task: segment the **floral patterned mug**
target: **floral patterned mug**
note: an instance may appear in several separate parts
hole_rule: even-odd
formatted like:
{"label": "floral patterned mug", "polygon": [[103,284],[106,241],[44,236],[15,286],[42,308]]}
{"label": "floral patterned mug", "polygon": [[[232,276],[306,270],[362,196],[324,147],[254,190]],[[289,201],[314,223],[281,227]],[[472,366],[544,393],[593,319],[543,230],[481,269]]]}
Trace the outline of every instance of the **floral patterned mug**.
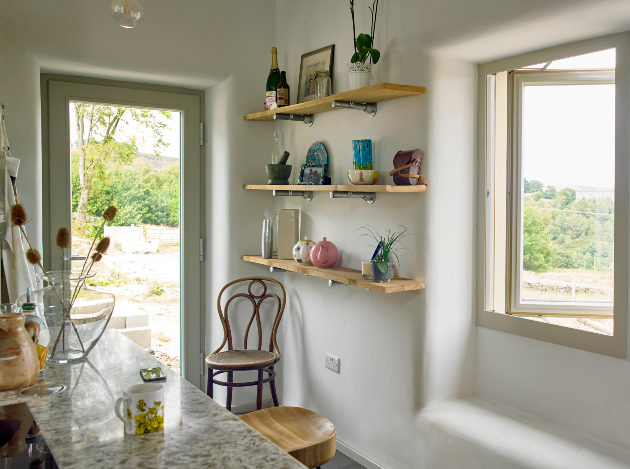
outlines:
{"label": "floral patterned mug", "polygon": [[123,397],[117,399],[114,410],[118,418],[123,421],[126,434],[139,435],[156,432],[163,430],[164,418],[164,392],[162,384],[154,383],[132,385],[123,391]]}

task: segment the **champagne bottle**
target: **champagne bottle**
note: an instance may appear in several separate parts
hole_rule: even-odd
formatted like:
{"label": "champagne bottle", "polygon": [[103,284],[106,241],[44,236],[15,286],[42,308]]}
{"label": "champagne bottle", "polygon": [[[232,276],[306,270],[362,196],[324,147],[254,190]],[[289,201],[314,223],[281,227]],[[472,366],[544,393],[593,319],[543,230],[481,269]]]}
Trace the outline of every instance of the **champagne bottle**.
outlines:
{"label": "champagne bottle", "polygon": [[272,46],[272,62],[270,71],[266,83],[266,87],[265,110],[273,109],[277,108],[277,89],[280,82],[281,74],[278,66],[277,57],[277,48]]}
{"label": "champagne bottle", "polygon": [[277,89],[277,103],[278,107],[282,107],[290,105],[290,88],[287,82],[286,77],[286,72],[282,70],[281,75],[281,79]]}

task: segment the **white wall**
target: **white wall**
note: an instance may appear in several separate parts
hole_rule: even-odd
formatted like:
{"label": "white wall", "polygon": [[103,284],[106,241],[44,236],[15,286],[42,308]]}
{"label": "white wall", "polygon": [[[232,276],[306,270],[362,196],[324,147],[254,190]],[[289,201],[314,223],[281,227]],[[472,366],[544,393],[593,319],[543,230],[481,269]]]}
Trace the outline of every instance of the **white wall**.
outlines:
{"label": "white wall", "polygon": [[[393,168],[392,159],[397,150],[420,148],[425,151],[424,175],[430,186],[427,194],[401,195],[378,195],[373,206],[359,200],[330,200],[326,194],[316,194],[312,203],[296,198],[276,200],[276,206],[303,209],[303,234],[318,240],[325,236],[340,248],[343,266],[359,268],[360,261],[372,255],[371,243],[354,230],[369,223],[382,230],[405,225],[412,236],[404,242],[406,249],[400,259],[400,275],[425,280],[427,292],[386,295],[349,287],[328,287],[323,280],[280,273],[291,298],[282,326],[281,394],[285,403],[305,405],[331,417],[337,426],[338,439],[388,467],[418,467],[427,430],[415,424],[413,416],[429,402],[470,393],[473,389],[472,239],[474,114],[476,71],[471,63],[435,57],[418,47],[420,31],[414,27],[416,14],[406,15],[402,4],[381,3],[376,41],[383,54],[383,62],[375,66],[376,82],[386,81],[427,86],[428,94],[380,104],[374,119],[361,112],[344,110],[315,116],[315,124],[310,128],[298,123],[277,124],[295,172],[304,161],[309,144],[321,139],[329,151],[333,183],[343,183],[351,161],[351,139],[368,137],[376,140],[381,171],[386,172]],[[276,35],[281,70],[286,68],[295,101],[301,53],[335,43],[334,91],[348,90],[346,67],[352,48],[352,26],[346,2],[324,1],[316,3],[279,1],[277,23],[286,26]],[[337,375],[324,368],[324,355],[328,352],[341,357],[341,373]],[[367,2],[357,2],[356,11],[365,30]],[[261,174],[256,182],[264,182]]]}
{"label": "white wall", "polygon": [[[630,446],[626,425],[630,412],[625,397],[629,377],[627,362],[474,327],[473,290],[476,70],[474,63],[570,41],[630,29],[630,6],[623,0],[508,0],[485,0],[476,2],[382,1],[376,39],[384,57],[375,70],[376,80],[428,86],[426,95],[381,104],[374,120],[361,112],[343,111],[317,116],[314,125],[243,122],[242,113],[260,110],[271,44],[280,47],[280,67],[287,70],[295,100],[300,54],[332,43],[336,44],[335,90],[347,89],[344,67],[352,47],[348,2],[331,0],[223,1],[198,0],[145,2],[145,19],[138,29],[125,32],[110,20],[107,2],[81,2],[73,0],[0,1],[0,100],[7,104],[8,131],[16,155],[22,157],[21,195],[33,219],[30,229],[36,240],[40,235],[41,165],[38,76],[41,70],[196,87],[207,90],[208,138],[205,205],[210,250],[206,267],[207,352],[219,344],[220,336],[214,303],[219,286],[231,278],[266,271],[240,262],[240,254],[259,252],[260,223],[265,208],[296,207],[304,210],[304,233],[316,238],[329,237],[342,251],[344,265],[354,266],[369,253],[367,242],[353,231],[368,222],[382,228],[405,224],[414,236],[407,241],[408,252],[401,260],[401,273],[427,282],[426,292],[385,295],[348,287],[329,288],[320,280],[289,274],[276,274],[285,284],[290,298],[279,339],[283,354],[279,375],[279,389],[284,402],[318,409],[335,420],[340,440],[386,467],[519,467],[489,450],[453,441],[452,436],[426,423],[421,414],[429,404],[474,392],[491,401],[504,402],[556,422],[574,426],[610,442]],[[334,181],[341,182],[351,160],[350,140],[361,135],[378,141],[381,169],[388,170],[395,150],[420,147],[425,151],[425,175],[430,184],[427,194],[379,196],[372,207],[359,200],[331,200],[320,194],[311,204],[298,199],[273,200],[270,195],[241,190],[242,183],[265,181],[262,165],[270,153],[273,128],[280,128],[293,165],[301,164],[309,144],[322,139],[330,151]],[[332,374],[322,366],[326,351],[341,356],[341,375]],[[361,27],[367,24],[367,0],[356,0]]]}
{"label": "white wall", "polygon": [[[627,432],[620,431],[630,411],[621,389],[626,389],[627,362],[559,347],[474,327],[473,300],[473,202],[476,171],[474,149],[476,70],[470,61],[484,61],[556,44],[609,33],[630,27],[628,6],[618,2],[570,2],[533,2],[477,2],[457,6],[416,1],[381,2],[376,43],[384,58],[375,68],[376,82],[386,81],[427,86],[427,95],[381,104],[374,120],[359,112],[343,111],[316,116],[312,129],[296,123],[277,124],[294,165],[302,164],[308,145],[317,140],[324,141],[331,155],[333,182],[341,183],[351,160],[350,141],[358,137],[370,137],[378,141],[381,170],[389,170],[395,150],[419,147],[425,151],[428,193],[418,196],[379,196],[372,207],[358,200],[332,200],[319,196],[309,203],[296,199],[275,201],[275,207],[302,208],[305,221],[302,234],[332,239],[343,252],[343,265],[356,268],[371,251],[353,230],[369,222],[383,229],[404,223],[415,236],[406,242],[410,254],[401,260],[401,274],[425,280],[427,292],[383,295],[340,286],[329,290],[321,280],[281,274],[292,298],[283,326],[282,397],[287,404],[306,405],[334,418],[340,441],[387,467],[455,467],[465,461],[471,467],[518,467],[519,463],[453,439],[417,417],[427,405],[475,391],[482,398],[520,408],[540,418],[609,442],[628,445]],[[351,21],[346,2],[321,1],[316,4],[278,0],[277,24],[285,26],[276,35],[281,70],[286,68],[295,101],[300,55],[332,43],[336,44],[334,83],[336,92],[349,88],[344,67],[351,54]],[[326,351],[341,356],[341,375],[335,375],[322,366]],[[356,1],[360,29],[366,29],[368,1]],[[611,401],[623,411],[612,419],[604,404]],[[598,25],[584,19],[594,15],[603,20]]]}

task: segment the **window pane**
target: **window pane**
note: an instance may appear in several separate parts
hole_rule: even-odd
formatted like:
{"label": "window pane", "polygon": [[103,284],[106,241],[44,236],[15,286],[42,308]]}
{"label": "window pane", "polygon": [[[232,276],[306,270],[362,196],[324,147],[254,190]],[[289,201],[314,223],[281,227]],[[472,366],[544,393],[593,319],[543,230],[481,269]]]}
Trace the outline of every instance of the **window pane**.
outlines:
{"label": "window pane", "polygon": [[599,51],[592,53],[586,54],[553,61],[547,68],[549,70],[575,70],[608,69],[614,69],[616,65],[616,49],[609,49],[607,50]]}
{"label": "window pane", "polygon": [[522,237],[520,257],[520,301],[569,306],[607,306],[612,309],[613,296],[614,212],[614,162],[615,88],[613,84],[533,85],[525,84],[522,93],[522,115],[521,152],[522,176],[520,233]]}

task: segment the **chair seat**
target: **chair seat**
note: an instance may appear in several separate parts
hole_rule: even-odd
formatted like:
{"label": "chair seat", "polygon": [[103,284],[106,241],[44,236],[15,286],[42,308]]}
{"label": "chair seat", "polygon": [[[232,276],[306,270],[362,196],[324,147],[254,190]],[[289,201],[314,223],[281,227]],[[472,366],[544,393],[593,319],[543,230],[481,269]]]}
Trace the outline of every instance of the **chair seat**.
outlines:
{"label": "chair seat", "polygon": [[268,408],[242,415],[240,419],[256,430],[279,447],[290,454],[308,467],[318,467],[332,459],[336,450],[336,430],[334,425],[329,419],[314,411],[298,407],[281,406]]}
{"label": "chair seat", "polygon": [[275,353],[261,350],[229,350],[210,354],[206,357],[205,362],[208,367],[219,370],[224,369],[253,368],[262,368],[274,364],[278,358]]}

